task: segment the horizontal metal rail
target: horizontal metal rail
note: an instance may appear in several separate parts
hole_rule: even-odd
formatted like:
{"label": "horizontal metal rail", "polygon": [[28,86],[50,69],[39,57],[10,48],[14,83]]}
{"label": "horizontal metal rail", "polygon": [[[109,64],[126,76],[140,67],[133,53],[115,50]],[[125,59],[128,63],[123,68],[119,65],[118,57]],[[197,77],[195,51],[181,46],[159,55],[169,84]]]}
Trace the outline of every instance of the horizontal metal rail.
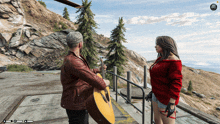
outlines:
{"label": "horizontal metal rail", "polygon": [[[126,102],[130,104],[141,113],[142,113],[142,124],[146,123],[145,122],[145,93],[144,89],[140,86],[122,77],[110,71],[106,70],[106,72],[111,74],[124,80],[131,84],[132,84],[141,89],[143,93],[143,98],[142,111],[139,109],[128,100],[129,99],[124,98],[124,96],[123,96],[119,93],[118,93],[117,88],[117,78],[116,81],[116,87],[115,85],[116,91],[116,103],[117,101],[117,94],[119,94],[121,96],[122,96],[122,99],[123,97],[126,101]],[[127,94],[128,96],[128,93]]]}

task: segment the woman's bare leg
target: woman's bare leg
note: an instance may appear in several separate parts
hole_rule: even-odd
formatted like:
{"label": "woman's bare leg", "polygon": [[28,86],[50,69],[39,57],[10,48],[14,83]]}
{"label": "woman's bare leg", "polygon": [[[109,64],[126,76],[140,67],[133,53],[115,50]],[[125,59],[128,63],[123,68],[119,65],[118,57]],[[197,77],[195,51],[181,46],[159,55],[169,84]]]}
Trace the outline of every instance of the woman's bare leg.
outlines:
{"label": "woman's bare leg", "polygon": [[[165,112],[161,112],[160,114],[163,122],[163,124],[175,124],[175,119],[171,118],[170,117],[172,117],[176,118],[176,113],[175,115],[176,109],[175,111],[172,115],[171,114],[169,118],[168,116],[167,118],[168,110],[165,114]],[[161,111],[165,111],[165,109],[161,108],[158,109]],[[171,109],[173,109],[172,107]]]}
{"label": "woman's bare leg", "polygon": [[152,101],[153,103],[154,119],[155,123],[158,124],[163,124],[160,112],[159,111],[158,104],[156,102]]}

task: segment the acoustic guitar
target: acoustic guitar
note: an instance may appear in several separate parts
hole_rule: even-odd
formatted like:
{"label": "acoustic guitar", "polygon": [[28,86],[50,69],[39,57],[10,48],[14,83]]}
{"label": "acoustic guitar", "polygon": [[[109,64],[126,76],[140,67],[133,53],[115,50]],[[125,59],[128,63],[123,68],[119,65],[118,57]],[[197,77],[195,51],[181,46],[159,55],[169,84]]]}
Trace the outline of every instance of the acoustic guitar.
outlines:
{"label": "acoustic guitar", "polygon": [[[86,107],[89,113],[94,120],[99,124],[114,124],[115,122],[115,118],[113,109],[111,101],[109,87],[106,87],[106,90],[99,90],[96,88],[94,88],[93,93],[91,96],[89,96],[86,103]],[[102,77],[98,72],[97,74],[98,76],[102,78]]]}

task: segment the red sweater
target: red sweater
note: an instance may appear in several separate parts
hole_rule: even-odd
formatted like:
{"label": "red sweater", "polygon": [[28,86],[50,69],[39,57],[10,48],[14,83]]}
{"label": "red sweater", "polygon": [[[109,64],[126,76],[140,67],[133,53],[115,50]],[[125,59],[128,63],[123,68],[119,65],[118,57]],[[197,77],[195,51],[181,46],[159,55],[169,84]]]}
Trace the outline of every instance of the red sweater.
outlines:
{"label": "red sweater", "polygon": [[[182,65],[181,60],[162,60],[153,66],[151,70],[151,66],[149,70],[150,72],[152,91],[155,95],[158,100],[162,103],[166,105],[168,105],[170,98],[172,98],[176,100],[175,103],[175,105],[177,105],[179,101],[179,96],[182,85],[182,72],[181,74],[182,69]],[[156,62],[162,57],[160,57],[154,62]]]}

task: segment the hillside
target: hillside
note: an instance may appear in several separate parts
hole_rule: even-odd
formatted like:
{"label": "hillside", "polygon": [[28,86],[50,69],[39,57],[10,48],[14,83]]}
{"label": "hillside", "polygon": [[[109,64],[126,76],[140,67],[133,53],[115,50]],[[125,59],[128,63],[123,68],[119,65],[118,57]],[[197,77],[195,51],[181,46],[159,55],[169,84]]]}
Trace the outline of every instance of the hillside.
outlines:
{"label": "hillside", "polygon": [[[68,33],[77,29],[77,26],[72,22],[62,18],[62,16],[50,11],[40,4],[35,0],[4,0],[0,5],[0,24],[4,24],[4,26],[0,26],[0,66],[16,63],[17,64],[24,64],[29,66],[36,70],[50,70],[59,69],[62,63],[63,59],[67,51],[67,47],[65,39]],[[220,111],[215,109],[220,106],[220,74],[215,73],[183,66],[182,72],[183,76],[183,88],[187,88],[190,80],[192,81],[193,91],[205,95],[205,98],[200,98],[195,95],[190,96],[185,94],[181,93],[181,98],[189,105],[202,111],[210,114],[220,118]],[[132,71],[132,80],[134,83],[142,85],[143,80],[144,68],[144,64],[149,68],[154,61],[154,60],[148,62],[145,58],[133,51],[125,48],[125,54],[128,60],[127,65],[123,65],[125,70],[123,77],[127,78],[127,71]],[[98,34],[94,34],[93,37],[99,43],[95,44],[98,48],[99,56],[105,56],[108,52],[106,49],[107,43],[110,39]],[[63,29],[63,24],[68,29],[55,32],[55,24],[57,24],[58,28]],[[120,86],[125,86],[126,82],[119,79]],[[148,82],[150,82],[149,70],[147,76],[148,78]],[[19,18],[21,20],[16,20]],[[210,99],[212,97],[215,99]]]}

